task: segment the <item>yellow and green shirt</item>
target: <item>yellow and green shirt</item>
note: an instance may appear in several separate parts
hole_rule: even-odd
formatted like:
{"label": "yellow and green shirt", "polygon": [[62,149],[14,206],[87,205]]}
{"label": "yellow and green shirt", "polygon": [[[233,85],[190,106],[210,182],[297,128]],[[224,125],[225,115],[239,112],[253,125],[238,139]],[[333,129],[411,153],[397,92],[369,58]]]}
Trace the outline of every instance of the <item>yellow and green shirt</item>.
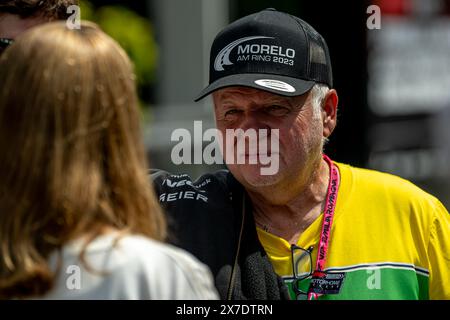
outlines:
{"label": "yellow and green shirt", "polygon": [[[322,295],[319,299],[450,299],[450,215],[439,201],[411,183],[396,176],[337,163],[341,177],[325,270],[329,272],[344,272],[346,275],[339,294]],[[257,228],[259,238],[273,265],[276,273],[282,277],[289,288],[293,299],[296,299],[291,286],[293,278],[290,245],[286,240]],[[303,248],[314,247],[312,254],[313,264],[315,266],[319,238],[322,226],[322,214],[300,236],[297,245]],[[302,289],[307,289],[308,281],[302,281]]]}

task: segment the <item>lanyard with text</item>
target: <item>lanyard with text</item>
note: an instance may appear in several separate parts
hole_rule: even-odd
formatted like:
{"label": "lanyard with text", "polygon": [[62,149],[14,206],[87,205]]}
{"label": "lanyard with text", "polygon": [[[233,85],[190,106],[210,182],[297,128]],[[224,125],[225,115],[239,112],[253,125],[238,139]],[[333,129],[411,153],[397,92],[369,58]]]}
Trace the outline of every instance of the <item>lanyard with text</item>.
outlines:
{"label": "lanyard with text", "polygon": [[[323,154],[323,158],[329,166],[330,170],[330,179],[326,199],[321,233],[319,243],[316,264],[315,270],[313,276],[323,271],[325,266],[326,260],[327,251],[328,251],[330,235],[332,226],[334,213],[336,205],[337,197],[338,190],[340,182],[340,178],[339,171],[336,165],[332,162],[328,156],[324,155]],[[310,290],[308,292],[308,300],[317,299],[320,294],[312,292],[310,286]]]}

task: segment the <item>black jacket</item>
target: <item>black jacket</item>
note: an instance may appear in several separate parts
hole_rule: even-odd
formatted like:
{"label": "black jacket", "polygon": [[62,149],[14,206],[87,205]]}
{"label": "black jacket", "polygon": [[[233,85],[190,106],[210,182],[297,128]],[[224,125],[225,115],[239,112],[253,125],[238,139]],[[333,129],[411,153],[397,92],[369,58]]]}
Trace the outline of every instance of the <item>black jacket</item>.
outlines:
{"label": "black jacket", "polygon": [[189,251],[205,264],[209,266],[215,278],[215,284],[222,299],[289,299],[288,291],[280,277],[276,275],[267,255],[258,239],[252,212],[251,203],[243,188],[228,171],[224,170],[202,176],[194,182],[186,175],[173,175],[163,171],[151,170],[151,175],[157,195],[167,214],[169,226],[169,241],[175,245]]}

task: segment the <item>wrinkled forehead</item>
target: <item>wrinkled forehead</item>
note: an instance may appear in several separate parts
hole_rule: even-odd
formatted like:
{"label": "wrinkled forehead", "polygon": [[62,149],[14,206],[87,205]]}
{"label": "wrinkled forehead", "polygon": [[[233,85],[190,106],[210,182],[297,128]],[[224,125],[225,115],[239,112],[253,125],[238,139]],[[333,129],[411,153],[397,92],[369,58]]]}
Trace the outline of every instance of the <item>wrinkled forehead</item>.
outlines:
{"label": "wrinkled forehead", "polygon": [[291,97],[283,96],[275,94],[262,90],[247,87],[239,86],[235,86],[231,87],[223,88],[218,90],[213,93],[213,99],[216,106],[224,103],[236,101],[245,101],[259,103],[280,103],[294,105],[305,101],[309,93],[305,93],[304,95]]}
{"label": "wrinkled forehead", "polygon": [[0,13],[0,38],[4,38],[13,39],[17,38],[20,34],[33,27],[40,24],[47,22],[47,19],[38,16],[36,17],[21,18],[20,16],[8,13]]}

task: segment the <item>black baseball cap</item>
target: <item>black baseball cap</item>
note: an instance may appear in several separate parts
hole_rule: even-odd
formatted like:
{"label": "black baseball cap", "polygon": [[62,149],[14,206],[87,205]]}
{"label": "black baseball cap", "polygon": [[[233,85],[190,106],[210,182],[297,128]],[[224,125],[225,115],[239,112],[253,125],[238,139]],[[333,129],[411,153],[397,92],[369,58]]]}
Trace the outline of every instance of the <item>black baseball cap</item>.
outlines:
{"label": "black baseball cap", "polygon": [[199,100],[216,90],[231,86],[246,86],[285,96],[295,96],[303,94],[311,89],[315,83],[323,83],[332,89],[332,71],[328,48],[322,36],[307,23],[299,18],[271,8],[247,16],[235,21],[223,29],[216,37],[212,45],[210,55],[210,62],[209,85],[199,93],[195,101]]}

